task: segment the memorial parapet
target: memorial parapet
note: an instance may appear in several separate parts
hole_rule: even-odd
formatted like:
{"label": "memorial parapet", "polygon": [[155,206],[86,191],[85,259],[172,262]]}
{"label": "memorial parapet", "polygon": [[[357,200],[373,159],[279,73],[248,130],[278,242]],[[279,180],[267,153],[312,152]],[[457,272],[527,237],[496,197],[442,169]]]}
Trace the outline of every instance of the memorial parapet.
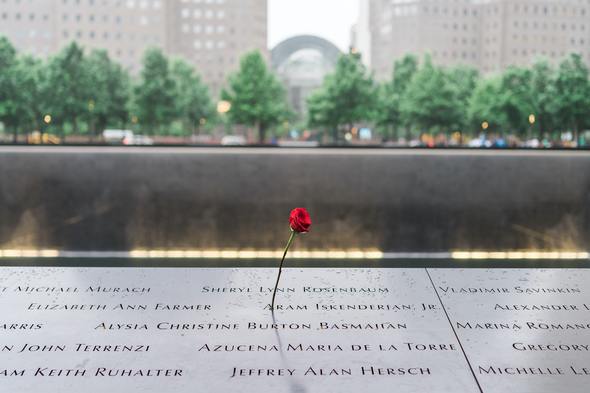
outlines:
{"label": "memorial parapet", "polygon": [[216,268],[110,268],[4,267],[0,272],[0,385],[4,391],[13,393],[66,392],[232,392],[386,392],[395,387],[395,392],[508,392],[586,392],[590,369],[590,295],[587,290],[590,271],[583,269],[322,269],[285,269],[274,312],[269,307],[276,271],[272,269]]}

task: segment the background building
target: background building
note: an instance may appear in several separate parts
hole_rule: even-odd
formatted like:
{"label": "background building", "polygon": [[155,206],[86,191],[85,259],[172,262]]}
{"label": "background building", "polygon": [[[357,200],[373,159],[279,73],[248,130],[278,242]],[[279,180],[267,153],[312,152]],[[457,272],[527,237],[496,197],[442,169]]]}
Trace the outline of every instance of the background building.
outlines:
{"label": "background building", "polygon": [[265,52],[267,45],[267,1],[251,0],[1,0],[0,5],[0,35],[6,35],[19,50],[43,57],[50,55],[72,41],[76,41],[88,49],[105,48],[112,57],[134,73],[140,72],[143,53],[148,47],[160,47],[169,55],[182,57],[194,64],[215,94],[219,91],[229,73],[237,68],[241,55],[250,50],[257,49]]}
{"label": "background building", "polygon": [[334,44],[320,37],[308,35],[290,37],[278,44],[271,52],[272,69],[278,74],[286,89],[291,108],[298,116],[298,120],[303,120],[307,113],[307,100],[312,93],[322,85],[326,75],[333,72],[341,52]]}
{"label": "background building", "polygon": [[442,65],[464,64],[473,66],[485,73],[503,70],[510,65],[528,65],[537,57],[545,57],[554,62],[571,53],[580,53],[586,61],[590,63],[590,0],[371,0],[361,1],[360,19],[355,29],[355,45],[363,54],[364,59],[380,78],[389,77],[394,61],[409,53],[421,54],[430,53],[435,63]]}

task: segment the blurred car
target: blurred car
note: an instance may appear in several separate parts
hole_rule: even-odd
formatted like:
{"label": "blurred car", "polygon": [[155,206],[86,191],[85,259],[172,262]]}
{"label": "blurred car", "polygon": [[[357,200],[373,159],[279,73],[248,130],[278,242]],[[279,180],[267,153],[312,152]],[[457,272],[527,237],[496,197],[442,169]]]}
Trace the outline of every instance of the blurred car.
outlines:
{"label": "blurred car", "polygon": [[489,140],[483,137],[478,137],[480,138],[473,139],[468,143],[468,147],[473,148],[488,148],[492,147],[492,142]]}
{"label": "blurred car", "polygon": [[507,142],[503,137],[496,137],[493,142],[492,147],[497,148],[506,148],[508,147],[508,143]]}
{"label": "blurred car", "polygon": [[313,147],[317,147],[321,144],[317,141],[291,141],[288,140],[284,141],[280,141],[278,142],[278,146],[283,147],[303,147],[308,148]]}
{"label": "blurred car", "polygon": [[534,139],[527,140],[525,141],[524,146],[524,147],[529,148],[539,148],[541,145],[540,141],[536,138],[532,138]]}
{"label": "blurred car", "polygon": [[61,143],[61,139],[53,134],[45,133],[42,134],[38,131],[34,131],[28,136],[27,141],[28,144],[54,144],[56,145]]}
{"label": "blurred car", "polygon": [[137,146],[142,145],[146,146],[150,145],[154,145],[154,140],[151,138],[147,136],[143,135],[130,135],[132,136],[125,137],[123,140],[123,144],[126,145],[135,145]]}
{"label": "blurred car", "polygon": [[211,135],[205,134],[201,134],[203,135],[192,135],[189,141],[193,144],[200,144],[209,145],[214,144],[219,141],[215,141],[214,137]]}
{"label": "blurred car", "polygon": [[106,143],[113,144],[123,144],[126,138],[133,138],[134,134],[133,131],[129,130],[108,129],[103,132],[103,137]]}
{"label": "blurred car", "polygon": [[224,136],[221,140],[221,145],[224,146],[243,146],[247,144],[246,138],[244,136],[236,135],[226,135],[228,136]]}

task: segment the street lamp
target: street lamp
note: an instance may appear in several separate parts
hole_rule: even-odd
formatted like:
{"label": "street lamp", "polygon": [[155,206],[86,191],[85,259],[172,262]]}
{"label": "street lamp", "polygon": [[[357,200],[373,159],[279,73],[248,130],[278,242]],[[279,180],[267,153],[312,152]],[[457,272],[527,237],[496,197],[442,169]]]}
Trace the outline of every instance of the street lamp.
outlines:
{"label": "street lamp", "polygon": [[528,121],[530,125],[528,134],[529,133],[528,138],[529,140],[532,136],[532,130],[534,125],[536,121],[536,117],[534,114],[530,114],[528,118]]}
{"label": "street lamp", "polygon": [[528,119],[530,124],[531,124],[531,126],[535,124],[536,120],[536,116],[534,114],[530,114]]}
{"label": "street lamp", "polygon": [[43,144],[44,142],[44,137],[43,139],[45,128],[46,127],[50,125],[52,121],[52,116],[49,114],[45,114],[43,117],[43,123],[45,124],[45,127],[41,127],[40,126],[39,135],[40,133],[39,143]]}
{"label": "street lamp", "polygon": [[232,106],[231,102],[224,100],[222,100],[218,102],[217,107],[217,111],[220,116],[221,116],[222,122],[224,129],[224,131],[226,135],[229,133],[230,129],[230,125],[225,115],[230,111]]}
{"label": "street lamp", "polygon": [[484,131],[486,131],[489,127],[489,123],[486,121],[484,121],[481,126]]}
{"label": "street lamp", "polygon": [[217,107],[217,112],[221,114],[225,114],[229,112],[231,109],[232,104],[228,101],[222,100],[223,101],[219,101]]}

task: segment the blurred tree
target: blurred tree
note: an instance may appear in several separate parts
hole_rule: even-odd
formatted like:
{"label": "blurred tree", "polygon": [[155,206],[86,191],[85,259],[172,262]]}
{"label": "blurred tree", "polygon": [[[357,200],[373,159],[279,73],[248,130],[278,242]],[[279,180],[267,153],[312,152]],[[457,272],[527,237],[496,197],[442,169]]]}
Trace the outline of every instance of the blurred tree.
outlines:
{"label": "blurred tree", "polygon": [[197,134],[201,127],[213,119],[216,112],[214,106],[210,97],[208,87],[202,82],[201,78],[190,65],[183,60],[179,59],[173,62],[172,69],[172,76],[175,81],[176,88],[175,97],[178,116],[182,120],[184,132],[189,131],[193,134]]}
{"label": "blurred tree", "polygon": [[470,125],[473,129],[482,130],[482,125],[486,122],[487,130],[494,132],[500,132],[506,126],[508,122],[502,109],[502,90],[500,77],[491,77],[491,78],[479,80],[469,101],[468,108],[468,116]]}
{"label": "blurred tree", "polygon": [[533,64],[532,68],[531,83],[532,113],[535,117],[535,123],[539,131],[539,140],[543,139],[546,133],[551,131],[556,124],[555,119],[555,72],[547,60],[539,60]]}
{"label": "blurred tree", "polygon": [[308,99],[308,116],[310,125],[315,126],[326,127],[332,130],[334,143],[339,141],[339,127],[346,126],[347,131],[351,130],[354,123],[375,118],[374,108],[375,109],[377,91],[373,80],[362,63],[359,54],[352,53],[340,57],[334,73],[327,76],[322,87]]}
{"label": "blurred tree", "polygon": [[409,85],[413,77],[419,69],[419,62],[418,58],[414,55],[409,54],[394,63],[393,76],[392,81],[395,92],[396,91],[400,94],[404,93]]}
{"label": "blurred tree", "polygon": [[163,132],[162,127],[169,126],[177,114],[177,109],[175,106],[175,98],[176,84],[170,73],[169,66],[169,62],[160,49],[153,48],[147,50],[144,56],[143,63],[143,67],[140,78],[140,82],[134,89],[134,95],[135,113],[139,122],[144,128],[144,132],[151,134]]}
{"label": "blurred tree", "polygon": [[74,134],[78,134],[78,118],[82,115],[86,113],[91,94],[92,89],[89,82],[89,75],[87,65],[82,48],[75,43],[72,43],[64,48],[55,56],[49,60],[47,69],[48,87],[52,98],[48,103],[48,113],[52,118],[52,122],[60,129],[62,137],[65,139],[66,134],[64,126],[67,122],[71,127]]}
{"label": "blurred tree", "polygon": [[15,139],[18,131],[18,116],[16,112],[19,106],[17,95],[18,87],[15,79],[16,75],[17,62],[16,51],[9,41],[5,37],[0,37],[0,120],[6,129],[13,131]]}
{"label": "blurred tree", "polygon": [[392,78],[390,82],[380,85],[379,88],[376,116],[376,123],[381,127],[386,129],[388,135],[390,128],[393,135],[397,140],[398,134],[398,126],[403,125],[408,129],[408,125],[402,123],[401,110],[400,106],[409,83],[418,69],[418,60],[416,56],[412,55],[405,55],[402,59],[395,61],[393,69]]}
{"label": "blurred tree", "polygon": [[[17,111],[17,115],[20,131],[28,132],[36,130],[43,131],[43,116],[47,114],[48,102],[52,99],[48,90],[46,65],[42,61],[27,55],[18,59],[15,77],[15,82],[19,88],[15,93],[15,97],[18,102]],[[17,137],[17,129],[15,128],[14,141]]]}
{"label": "blurred tree", "polygon": [[531,127],[529,123],[529,117],[534,111],[532,92],[532,74],[530,69],[515,66],[511,66],[502,74],[501,83],[501,111],[504,115],[511,132],[522,137],[526,136]]}
{"label": "blurred tree", "polygon": [[[572,130],[577,141],[579,132],[590,126],[590,91],[589,70],[579,55],[573,54],[563,60],[556,71],[546,60],[537,61],[531,68],[511,67],[497,76],[481,79],[474,69],[463,66],[447,69],[434,66],[428,56],[420,68],[416,56],[409,55],[395,62],[391,80],[377,88],[356,53],[340,58],[334,73],[326,77],[323,86],[309,98],[309,124],[330,129],[336,142],[343,128],[351,129],[355,123],[371,120],[396,136],[400,127],[418,127],[425,131],[466,130],[470,125],[479,130],[485,121],[490,131],[523,134],[536,130],[540,138],[559,128]],[[92,135],[96,135],[110,125],[124,127],[129,119],[131,95],[133,91],[133,122],[137,121],[150,132],[162,132],[165,125],[167,134],[184,135],[189,128],[194,132],[216,114],[207,88],[193,68],[181,59],[171,65],[159,49],[151,49],[146,52],[139,84],[132,89],[129,75],[120,65],[112,61],[105,51],[94,51],[88,57],[76,43],[70,44],[46,62],[27,56],[19,56],[8,40],[0,37],[0,121],[17,141],[19,132],[44,131],[49,127],[42,121],[46,115],[51,116],[51,125],[63,135],[72,130],[77,134],[80,120],[85,120]],[[289,114],[283,87],[267,67],[260,53],[252,52],[242,58],[239,72],[231,76],[228,90],[221,95],[232,104],[229,117],[233,122],[256,127],[262,142],[269,127],[282,123],[280,132],[288,132],[291,124],[284,122]]]}
{"label": "blurred tree", "polygon": [[240,60],[240,68],[238,72],[230,76],[228,89],[222,91],[222,99],[231,103],[231,108],[228,114],[233,123],[256,127],[260,143],[264,143],[267,129],[290,117],[284,89],[282,85],[273,73],[269,71],[260,52],[256,51],[247,54]]}
{"label": "blurred tree", "polygon": [[562,125],[573,131],[575,140],[577,143],[580,130],[589,125],[590,107],[590,83],[588,77],[588,69],[578,54],[573,54],[559,64],[555,85],[555,105],[556,113]]}
{"label": "blurred tree", "polygon": [[84,114],[87,120],[91,137],[96,137],[110,125],[115,125],[123,129],[129,119],[129,104],[131,88],[129,75],[121,66],[110,59],[106,51],[102,50],[96,50],[91,52],[87,59],[88,81],[90,94]]}
{"label": "blurred tree", "polygon": [[326,80],[323,88],[317,90],[307,98],[308,108],[308,122],[310,127],[324,127],[328,129],[332,132],[332,139],[335,144],[339,138],[339,113],[335,105],[335,102],[331,100],[326,85]]}
{"label": "blurred tree", "polygon": [[462,134],[469,129],[470,120],[469,109],[469,103],[479,80],[479,74],[477,70],[469,66],[458,66],[448,70],[447,75],[451,87],[455,92],[458,114],[459,112],[459,122],[454,127],[455,129],[460,130]]}
{"label": "blurred tree", "polygon": [[401,111],[402,115],[409,123],[420,128],[422,132],[430,131],[435,129],[439,132],[446,132],[456,125],[460,123],[461,116],[459,110],[460,101],[455,90],[451,85],[444,71],[440,68],[433,65],[431,59],[427,56],[422,67],[417,72],[410,82],[401,105]]}

